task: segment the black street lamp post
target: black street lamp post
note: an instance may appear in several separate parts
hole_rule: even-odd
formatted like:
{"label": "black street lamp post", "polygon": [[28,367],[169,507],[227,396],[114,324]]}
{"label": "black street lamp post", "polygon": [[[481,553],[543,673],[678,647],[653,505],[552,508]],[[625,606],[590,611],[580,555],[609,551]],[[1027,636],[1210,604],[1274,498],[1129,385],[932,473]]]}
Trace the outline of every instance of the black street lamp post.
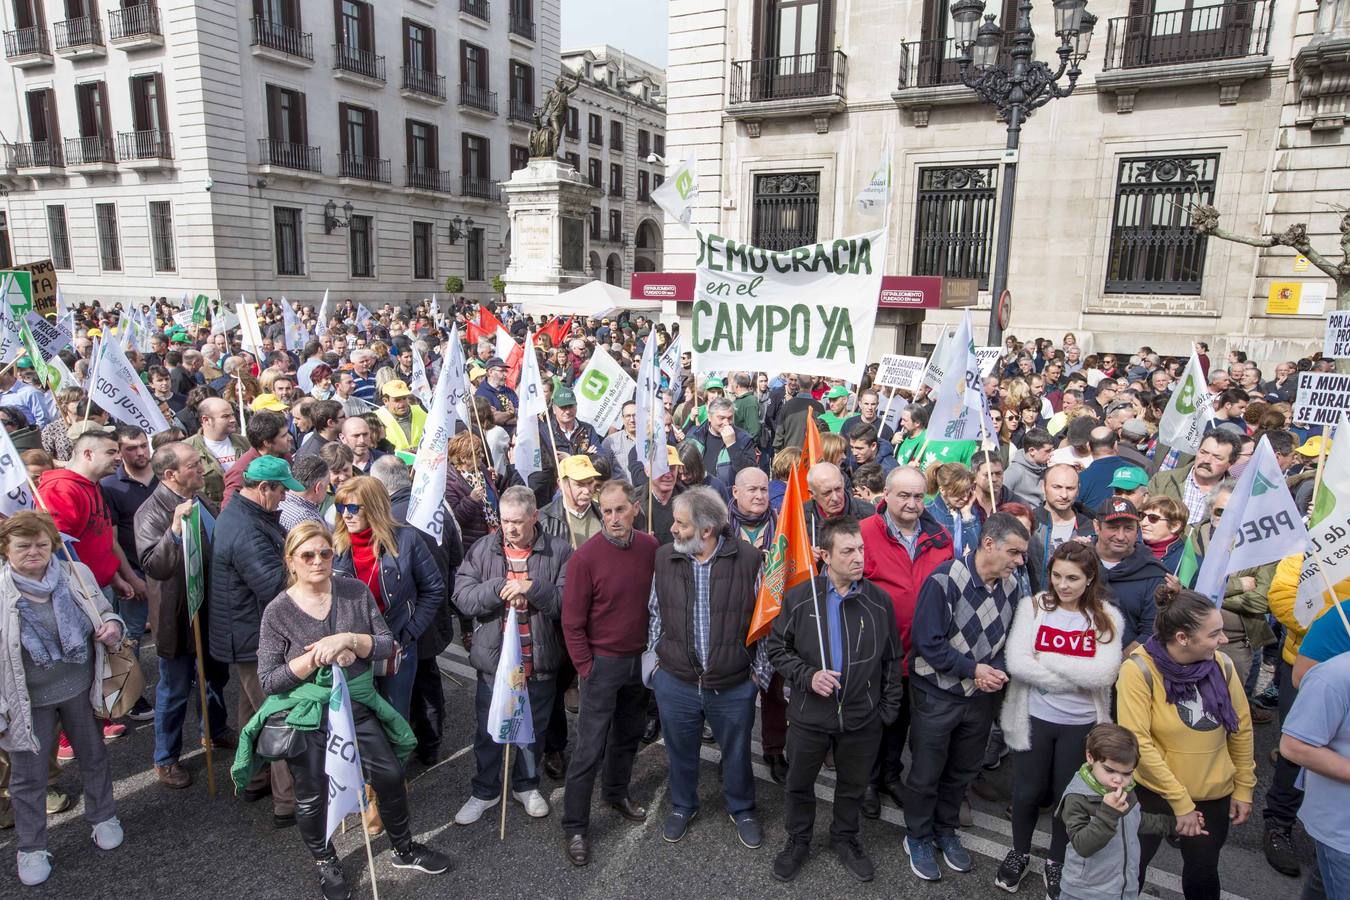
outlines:
{"label": "black street lamp post", "polygon": [[999,229],[991,291],[991,306],[988,345],[996,346],[1002,343],[1002,328],[999,320],[1000,300],[1007,284],[1012,216],[1016,182],[1017,154],[1022,124],[1035,110],[1053,99],[1070,96],[1081,73],[1079,65],[1086,56],[1097,17],[1085,11],[1086,0],[1054,0],[1055,32],[1060,39],[1057,69],[1040,60],[1033,60],[1035,36],[1030,21],[1032,6],[1030,0],[1021,0],[1006,60],[999,59],[1004,44],[1003,29],[996,24],[994,14],[984,15],[985,0],[954,0],[950,7],[955,33],[962,83],[974,90],[982,101],[995,107],[1008,126],[999,212]]}

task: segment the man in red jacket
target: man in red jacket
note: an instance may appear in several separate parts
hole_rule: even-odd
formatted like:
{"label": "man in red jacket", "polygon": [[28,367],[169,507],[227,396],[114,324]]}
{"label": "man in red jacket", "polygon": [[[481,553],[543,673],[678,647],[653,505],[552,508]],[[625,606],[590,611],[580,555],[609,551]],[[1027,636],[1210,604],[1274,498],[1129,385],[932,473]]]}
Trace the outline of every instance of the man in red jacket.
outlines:
{"label": "man in red jacket", "polygon": [[[885,591],[891,599],[904,652],[902,670],[907,689],[911,626],[921,586],[938,565],[953,558],[953,544],[945,529],[926,511],[924,503],[925,479],[918,469],[911,466],[901,466],[891,471],[886,479],[883,510],[861,523],[865,560],[864,577]],[[880,813],[880,796],[883,791],[901,806],[901,756],[907,737],[910,713],[907,700],[895,722],[885,727],[869,785],[863,797],[863,815],[876,819]]]}

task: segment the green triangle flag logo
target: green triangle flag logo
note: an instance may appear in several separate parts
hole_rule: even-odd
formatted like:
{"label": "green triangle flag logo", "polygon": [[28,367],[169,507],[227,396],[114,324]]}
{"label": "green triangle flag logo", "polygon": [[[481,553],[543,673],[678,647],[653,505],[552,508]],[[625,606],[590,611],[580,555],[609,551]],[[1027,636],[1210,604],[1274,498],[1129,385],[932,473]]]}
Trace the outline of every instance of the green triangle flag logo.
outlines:
{"label": "green triangle flag logo", "polygon": [[1277,487],[1277,483],[1272,481],[1268,478],[1258,471],[1255,475],[1251,490],[1251,496],[1260,496]]}

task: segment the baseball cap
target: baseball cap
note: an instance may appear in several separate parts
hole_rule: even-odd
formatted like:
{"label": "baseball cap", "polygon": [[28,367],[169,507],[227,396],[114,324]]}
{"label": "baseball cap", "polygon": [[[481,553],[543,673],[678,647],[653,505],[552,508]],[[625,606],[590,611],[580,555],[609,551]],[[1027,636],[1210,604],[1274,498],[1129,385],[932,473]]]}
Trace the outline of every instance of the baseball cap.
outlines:
{"label": "baseball cap", "polygon": [[556,388],[553,393],[552,400],[553,406],[562,407],[577,406],[577,401],[575,395],[572,389],[565,384]]}
{"label": "baseball cap", "polygon": [[381,392],[382,396],[398,398],[409,396],[413,393],[404,381],[395,379],[388,382],[382,387]]}
{"label": "baseball cap", "polygon": [[489,370],[496,368],[506,368],[505,362],[499,357],[494,356],[494,357],[488,359],[484,367]]}
{"label": "baseball cap", "polygon": [[468,369],[468,373],[470,380],[480,378],[486,375],[486,371],[479,363],[472,363]]}
{"label": "baseball cap", "polygon": [[1322,453],[1322,445],[1325,438],[1321,435],[1315,435],[1307,439],[1303,444],[1296,448],[1296,452],[1302,455],[1310,457],[1319,457]]}
{"label": "baseball cap", "polygon": [[558,468],[559,476],[575,481],[586,481],[602,477],[587,455],[582,454],[572,454],[561,460]]}
{"label": "baseball cap", "polygon": [[1125,466],[1116,470],[1109,486],[1127,491],[1132,491],[1144,486],[1148,483],[1148,476],[1144,469],[1134,466]]}
{"label": "baseball cap", "polygon": [[1148,429],[1145,423],[1139,419],[1130,419],[1121,426],[1121,435],[1132,440],[1137,441],[1142,440],[1148,436]]}
{"label": "baseball cap", "polygon": [[715,389],[720,390],[725,390],[725,383],[721,378],[711,377],[707,379],[705,386],[705,390],[711,390]]}
{"label": "baseball cap", "polygon": [[849,389],[843,385],[837,385],[829,389],[829,390],[826,394],[826,399],[834,399],[844,397],[848,397],[850,393]]}
{"label": "baseball cap", "polygon": [[1117,400],[1106,407],[1104,414],[1109,416],[1115,413],[1127,410],[1131,410],[1133,406],[1131,402],[1127,400]]}
{"label": "baseball cap", "polygon": [[1096,511],[1096,519],[1106,523],[1122,519],[1138,522],[1140,515],[1132,502],[1122,497],[1112,497],[1101,504]]}
{"label": "baseball cap", "polygon": [[274,393],[264,393],[257,396],[252,404],[253,411],[259,411],[288,412],[289,408]]}
{"label": "baseball cap", "polygon": [[289,490],[300,492],[305,490],[304,485],[293,477],[289,464],[283,458],[267,455],[255,458],[247,467],[244,474],[245,479],[258,482],[277,482],[282,484]]}
{"label": "baseball cap", "polygon": [[174,343],[187,344],[191,344],[191,338],[184,332],[180,331],[171,335],[170,341]]}

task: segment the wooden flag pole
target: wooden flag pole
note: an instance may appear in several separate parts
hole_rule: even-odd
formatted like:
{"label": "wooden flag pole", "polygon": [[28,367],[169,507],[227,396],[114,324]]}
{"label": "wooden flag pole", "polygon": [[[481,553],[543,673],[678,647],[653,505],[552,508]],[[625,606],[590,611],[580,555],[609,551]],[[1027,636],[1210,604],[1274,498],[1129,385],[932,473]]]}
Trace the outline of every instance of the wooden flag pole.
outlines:
{"label": "wooden flag pole", "polygon": [[[997,511],[997,497],[992,476],[992,468],[987,462],[985,467],[988,478],[988,484],[991,500],[991,505],[988,511],[991,515]],[[981,435],[981,443],[984,444],[988,441],[988,431],[986,425],[983,403],[980,413]],[[985,453],[989,452],[986,447]]]}
{"label": "wooden flag pole", "polygon": [[371,882],[372,892],[374,900],[378,900],[378,888],[369,831],[364,825],[364,814],[368,806],[367,787],[363,779],[359,792],[363,821],[360,830],[363,834]]}
{"label": "wooden flag pole", "polygon": [[206,770],[209,795],[214,798],[216,794],[213,769],[213,743],[208,712],[206,681],[204,667],[204,657],[200,626],[200,615],[192,617],[192,626],[196,655],[196,666],[200,700],[203,737],[202,743],[206,753]]}
{"label": "wooden flag pole", "polygon": [[499,840],[504,842],[506,830],[506,816],[510,778],[510,767],[511,743],[507,742],[503,748],[503,763],[502,790],[499,835]]}

